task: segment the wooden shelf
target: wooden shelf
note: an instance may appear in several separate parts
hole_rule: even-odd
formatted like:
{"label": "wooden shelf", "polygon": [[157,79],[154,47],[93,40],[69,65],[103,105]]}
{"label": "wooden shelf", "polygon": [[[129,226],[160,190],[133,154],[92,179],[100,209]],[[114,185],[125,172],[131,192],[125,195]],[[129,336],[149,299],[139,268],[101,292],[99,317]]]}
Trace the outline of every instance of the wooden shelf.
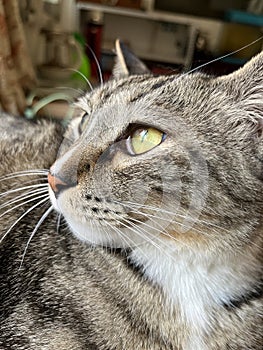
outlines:
{"label": "wooden shelf", "polygon": [[177,14],[173,14],[169,12],[161,11],[148,11],[132,9],[122,7],[114,6],[109,6],[91,3],[86,2],[82,1],[77,1],[77,8],[83,10],[90,10],[88,11],[97,10],[106,13],[132,17],[151,20],[158,21],[168,22],[181,24],[198,26],[203,23],[212,25],[217,23],[220,21],[214,19],[197,17],[195,16]]}
{"label": "wooden shelf", "polygon": [[[153,44],[148,44],[157,41],[154,32],[159,30],[161,25],[184,25],[189,27],[190,36],[194,37],[194,33],[202,33],[207,43],[207,49],[211,52],[216,53],[224,24],[222,21],[214,19],[154,10],[140,10],[122,7],[102,5],[85,1],[78,1],[76,4],[78,9],[82,11],[99,11],[105,14],[105,28],[104,41],[102,45],[103,49],[108,49],[108,41],[113,48],[114,39],[118,38],[123,35],[130,42],[135,53],[144,59],[150,59],[163,62],[189,65],[188,64],[190,60],[190,50],[183,56],[170,49],[174,46],[175,37],[167,35],[158,41],[159,49],[152,49]],[[192,38],[189,45],[193,45]],[[148,34],[152,31],[152,35]]]}

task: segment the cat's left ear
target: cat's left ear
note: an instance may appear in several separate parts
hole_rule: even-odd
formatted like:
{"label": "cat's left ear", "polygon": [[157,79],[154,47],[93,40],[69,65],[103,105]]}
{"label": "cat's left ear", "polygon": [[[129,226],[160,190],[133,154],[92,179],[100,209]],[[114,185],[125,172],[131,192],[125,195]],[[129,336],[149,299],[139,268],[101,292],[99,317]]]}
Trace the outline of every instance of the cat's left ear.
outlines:
{"label": "cat's left ear", "polygon": [[150,74],[150,72],[144,63],[133,54],[120,40],[117,40],[115,44],[116,56],[116,60],[115,65],[113,71],[113,77],[117,79],[125,77],[128,77],[129,75],[133,75]]}
{"label": "cat's left ear", "polygon": [[231,95],[235,97],[239,104],[242,109],[246,111],[251,121],[253,120],[257,125],[257,129],[260,130],[258,134],[263,135],[263,51],[254,57],[242,67],[236,71],[226,76],[219,78],[222,82],[226,82],[226,86],[230,91]]}

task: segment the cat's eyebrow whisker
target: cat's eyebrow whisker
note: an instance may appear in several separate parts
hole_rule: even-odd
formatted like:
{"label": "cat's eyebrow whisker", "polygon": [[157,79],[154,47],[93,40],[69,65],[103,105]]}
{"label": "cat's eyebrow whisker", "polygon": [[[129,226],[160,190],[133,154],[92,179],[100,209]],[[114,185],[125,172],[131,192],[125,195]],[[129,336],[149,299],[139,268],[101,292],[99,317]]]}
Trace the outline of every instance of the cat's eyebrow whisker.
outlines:
{"label": "cat's eyebrow whisker", "polygon": [[[37,203],[31,207],[18,218],[9,228],[5,233],[1,239],[0,240],[0,245],[2,242],[5,238],[18,223],[21,219],[22,219],[29,213],[37,207],[43,203],[49,200],[49,195],[43,195],[38,198],[44,198]],[[20,206],[24,204],[25,203],[18,205]],[[36,197],[35,199],[37,199]],[[32,201],[31,199],[30,201]]]}
{"label": "cat's eyebrow whisker", "polygon": [[215,62],[219,61],[235,54],[249,47],[262,40],[263,36],[260,36],[260,37],[249,43],[250,44],[245,45],[240,48],[236,50],[216,58],[198,66],[189,71],[185,73],[180,76],[179,77],[179,78],[192,73],[202,68]]}
{"label": "cat's eyebrow whisker", "polygon": [[[94,89],[90,81],[83,73],[76,69],[72,68],[68,68],[67,70],[70,70],[80,75],[83,79],[88,85],[91,91],[94,90]],[[78,89],[73,89],[76,90]]]}
{"label": "cat's eyebrow whisker", "polygon": [[102,69],[101,68],[98,60],[95,53],[90,46],[91,45],[87,45],[86,43],[86,45],[91,53],[94,59],[97,66],[98,71],[99,75],[100,84],[103,85],[104,83],[102,72]]}
{"label": "cat's eyebrow whisker", "polygon": [[[79,88],[78,89],[73,87],[58,86],[54,89],[59,90],[71,90],[77,93],[78,94],[82,93],[83,94],[86,92],[83,89]],[[70,70],[75,72],[80,73],[80,72],[74,69],[69,68],[66,70]],[[74,106],[74,101],[73,104]]]}
{"label": "cat's eyebrow whisker", "polygon": [[33,190],[16,197],[14,199],[10,200],[5,203],[1,205],[0,204],[0,209],[2,209],[8,206],[10,206],[16,203],[21,201],[32,197],[38,194],[44,193],[48,193],[47,189],[36,189],[38,190]]}
{"label": "cat's eyebrow whisker", "polygon": [[44,187],[48,188],[48,183],[40,183],[42,184],[37,184],[26,186],[20,187],[15,189],[9,190],[5,192],[0,193],[0,198],[16,192],[18,192],[29,189],[35,188],[39,188]]}
{"label": "cat's eyebrow whisker", "polygon": [[54,206],[50,206],[41,217],[37,224],[36,225],[29,238],[25,247],[22,257],[19,269],[19,271],[22,267],[22,265],[24,261],[26,253],[28,249],[29,245],[35,234],[41,225],[54,208],[52,207]]}

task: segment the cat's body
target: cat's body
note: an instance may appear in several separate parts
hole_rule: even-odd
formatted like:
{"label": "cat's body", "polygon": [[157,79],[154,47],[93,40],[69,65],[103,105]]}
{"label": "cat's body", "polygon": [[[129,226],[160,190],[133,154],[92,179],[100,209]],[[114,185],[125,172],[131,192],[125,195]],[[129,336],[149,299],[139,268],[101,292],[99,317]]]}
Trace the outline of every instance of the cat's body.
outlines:
{"label": "cat's body", "polygon": [[[78,119],[73,123],[71,137],[78,139],[72,146],[63,141],[59,152],[63,130],[54,123],[33,124],[21,119],[17,128],[17,118],[2,116],[0,125],[1,157],[0,176],[21,170],[49,168],[60,153],[59,159],[52,168],[49,176],[50,194],[54,207],[64,215],[71,229],[84,243],[76,239],[66,227],[56,230],[56,214],[52,213],[43,222],[25,250],[29,238],[38,220],[47,208],[36,207],[34,211],[23,217],[1,242],[1,318],[0,349],[81,349],[170,350],[262,349],[263,320],[262,313],[263,172],[262,109],[263,54],[241,71],[230,76],[216,79],[197,74],[174,77],[133,76],[110,82],[99,88],[83,99],[80,104],[90,116],[84,118],[77,129]],[[137,129],[153,133],[153,140],[161,138],[150,150],[136,154],[129,148],[135,146]],[[0,217],[1,233],[5,234],[19,216],[35,203],[30,202]],[[0,181],[1,192],[27,185],[36,176],[30,175]],[[87,241],[105,248],[88,247]],[[144,68],[136,61],[136,67],[143,72]],[[17,196],[15,191],[8,198]]]}

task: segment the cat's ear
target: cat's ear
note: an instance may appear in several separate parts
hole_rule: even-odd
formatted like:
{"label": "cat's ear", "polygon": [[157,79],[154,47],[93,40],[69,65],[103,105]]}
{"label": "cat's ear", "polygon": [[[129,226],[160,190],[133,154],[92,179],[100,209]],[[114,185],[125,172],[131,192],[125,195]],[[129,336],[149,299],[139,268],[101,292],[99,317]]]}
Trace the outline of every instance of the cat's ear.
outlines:
{"label": "cat's ear", "polygon": [[219,78],[222,82],[225,82],[227,87],[230,91],[231,95],[235,97],[238,102],[240,107],[247,112],[247,116],[251,119],[250,120],[257,124],[257,130],[259,130],[258,134],[263,136],[263,51],[254,57],[242,67],[236,71],[226,76]]}
{"label": "cat's ear", "polygon": [[224,80],[225,78],[228,79],[233,89],[236,84],[236,90],[241,89],[247,94],[251,93],[255,93],[255,89],[261,90],[262,93],[263,85],[263,51],[258,54],[249,61],[242,67],[234,72],[222,78]]}
{"label": "cat's ear", "polygon": [[134,75],[149,74],[150,72],[144,63],[135,56],[120,40],[117,40],[115,45],[116,53],[116,58],[115,65],[113,71],[113,77],[117,79],[119,78],[126,77],[130,75]]}

